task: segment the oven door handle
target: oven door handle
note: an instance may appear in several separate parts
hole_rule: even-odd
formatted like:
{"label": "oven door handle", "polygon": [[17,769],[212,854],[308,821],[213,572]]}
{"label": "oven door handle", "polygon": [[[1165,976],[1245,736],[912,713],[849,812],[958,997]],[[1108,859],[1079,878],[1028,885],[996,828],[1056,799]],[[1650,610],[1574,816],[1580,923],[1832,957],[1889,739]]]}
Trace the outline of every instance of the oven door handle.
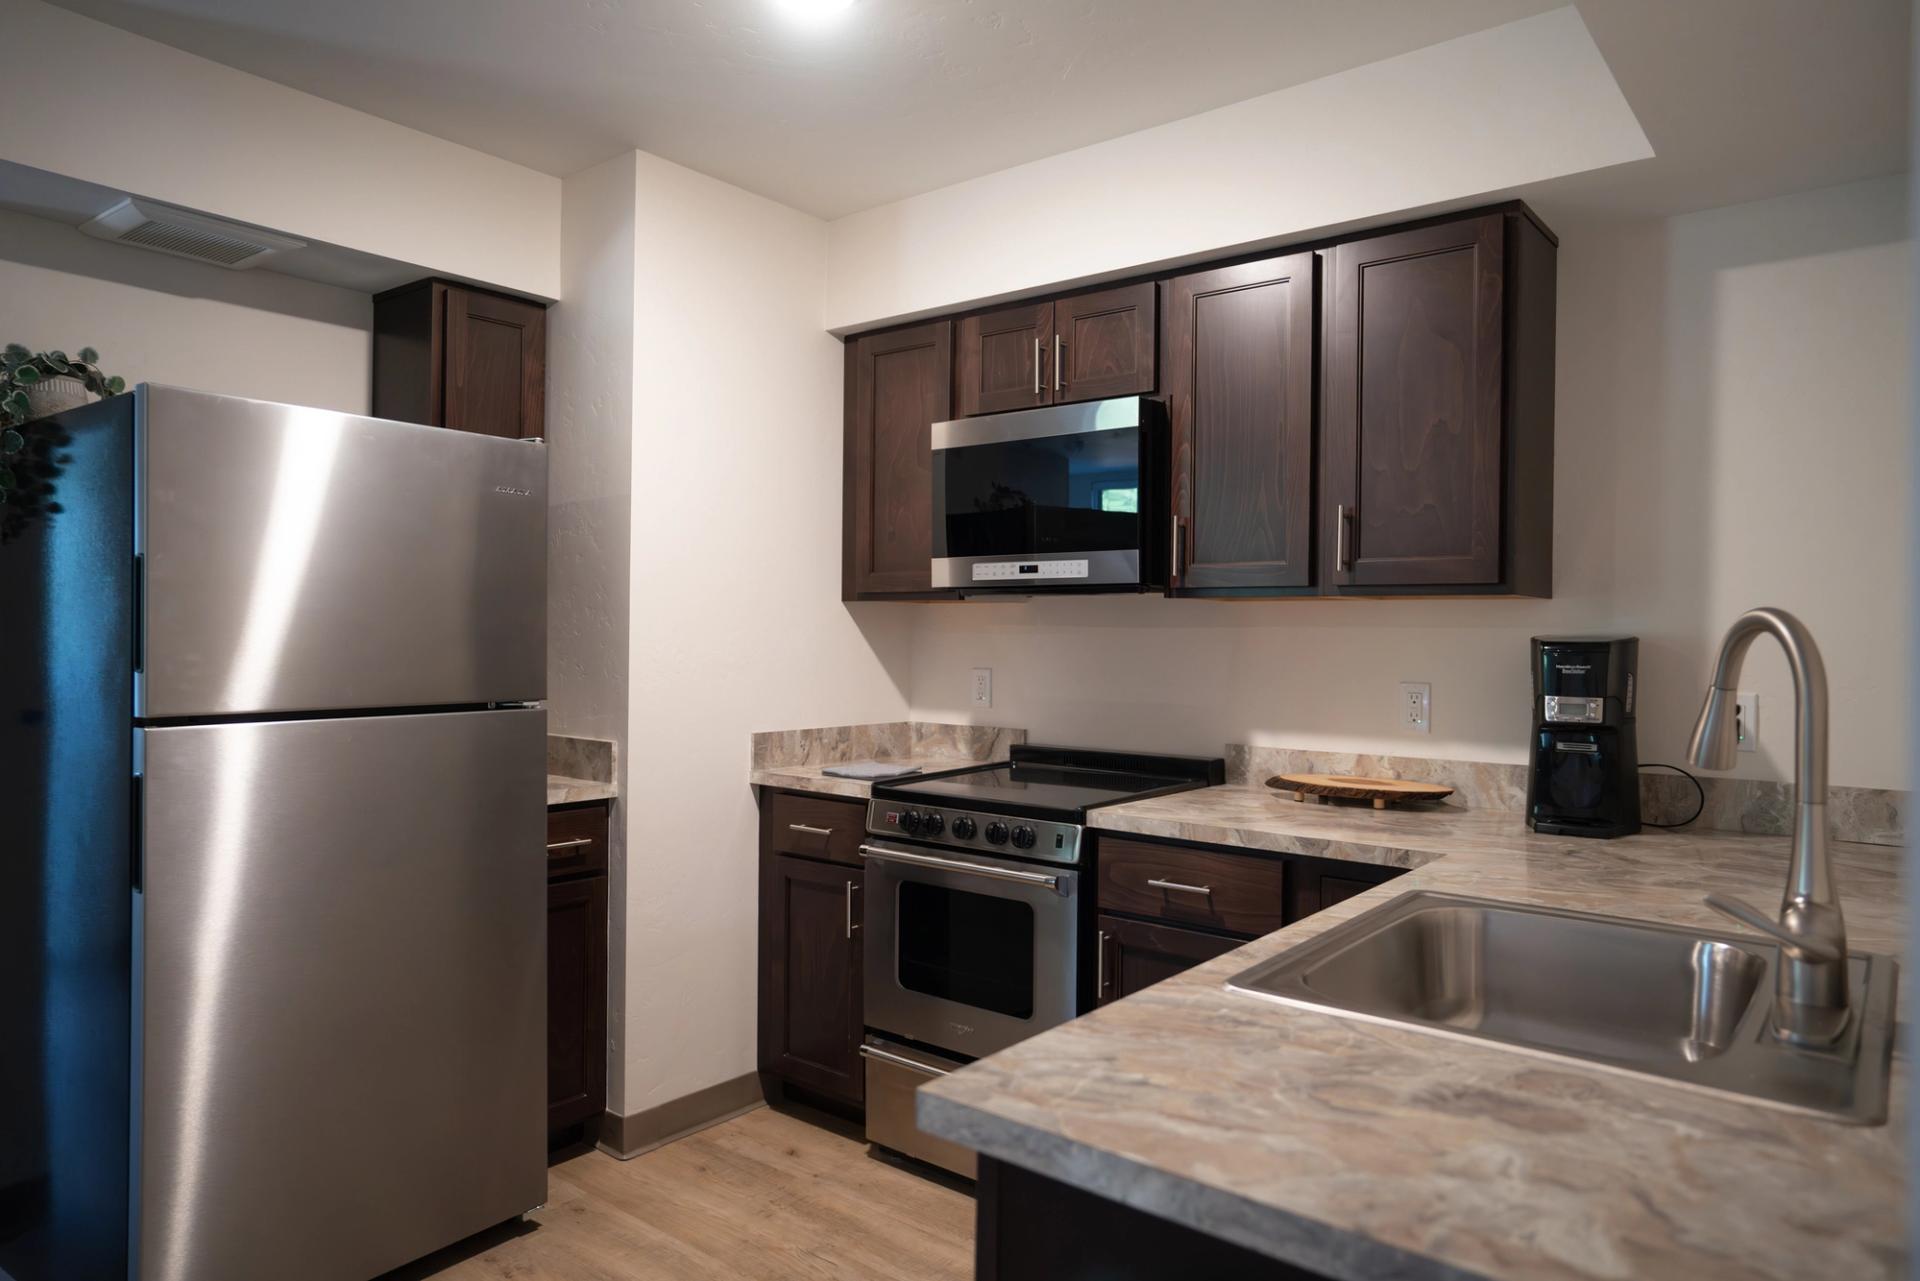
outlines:
{"label": "oven door handle", "polygon": [[858,848],[864,858],[900,863],[1025,884],[1041,886],[1059,892],[1060,888],[1060,876],[1031,872],[943,858],[900,850],[863,844]]}

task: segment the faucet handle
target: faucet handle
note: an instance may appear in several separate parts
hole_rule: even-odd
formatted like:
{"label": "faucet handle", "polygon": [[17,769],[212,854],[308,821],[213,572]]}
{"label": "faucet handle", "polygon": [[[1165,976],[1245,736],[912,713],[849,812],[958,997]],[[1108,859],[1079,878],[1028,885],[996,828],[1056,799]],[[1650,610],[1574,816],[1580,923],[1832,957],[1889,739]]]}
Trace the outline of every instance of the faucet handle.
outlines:
{"label": "faucet handle", "polygon": [[1703,900],[1707,906],[1770,937],[1796,959],[1815,962],[1842,960],[1844,953],[1830,944],[1798,933],[1781,924],[1738,897],[1709,893]]}

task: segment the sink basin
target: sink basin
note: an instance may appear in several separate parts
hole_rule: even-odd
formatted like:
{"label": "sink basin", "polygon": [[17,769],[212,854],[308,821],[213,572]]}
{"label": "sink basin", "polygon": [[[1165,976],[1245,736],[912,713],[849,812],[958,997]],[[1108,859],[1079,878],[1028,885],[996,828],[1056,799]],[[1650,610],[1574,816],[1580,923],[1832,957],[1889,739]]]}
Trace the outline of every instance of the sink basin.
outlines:
{"label": "sink basin", "polygon": [[1229,990],[1282,1003],[1551,1055],[1863,1124],[1886,1120],[1896,964],[1888,957],[1856,954],[1849,963],[1855,1017],[1837,1045],[1817,1052],[1789,1046],[1773,1037],[1771,997],[1780,950],[1769,940],[1415,890],[1228,980]]}

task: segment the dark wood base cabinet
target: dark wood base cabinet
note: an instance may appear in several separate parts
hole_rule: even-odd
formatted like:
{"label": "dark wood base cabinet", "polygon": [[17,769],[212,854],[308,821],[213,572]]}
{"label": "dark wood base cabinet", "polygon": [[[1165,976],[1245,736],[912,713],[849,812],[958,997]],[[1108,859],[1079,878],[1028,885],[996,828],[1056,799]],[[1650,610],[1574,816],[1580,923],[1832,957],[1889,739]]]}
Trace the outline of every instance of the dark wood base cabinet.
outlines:
{"label": "dark wood base cabinet", "polygon": [[1231,1243],[1008,1163],[984,1157],[979,1160],[976,1188],[976,1278],[980,1281],[1165,1281],[1169,1278],[1232,1278],[1236,1281],[1320,1281],[1320,1274],[1293,1267]]}
{"label": "dark wood base cabinet", "polygon": [[607,835],[609,811],[604,803],[548,811],[547,989],[548,993],[548,1129],[553,1142],[572,1141],[604,1113],[606,1105],[608,921]]}
{"label": "dark wood base cabinet", "polygon": [[774,1087],[793,1086],[811,1096],[857,1107],[864,1102],[862,965],[863,871],[857,852],[866,807],[855,800],[766,792],[761,802],[758,1066],[764,1080]]}

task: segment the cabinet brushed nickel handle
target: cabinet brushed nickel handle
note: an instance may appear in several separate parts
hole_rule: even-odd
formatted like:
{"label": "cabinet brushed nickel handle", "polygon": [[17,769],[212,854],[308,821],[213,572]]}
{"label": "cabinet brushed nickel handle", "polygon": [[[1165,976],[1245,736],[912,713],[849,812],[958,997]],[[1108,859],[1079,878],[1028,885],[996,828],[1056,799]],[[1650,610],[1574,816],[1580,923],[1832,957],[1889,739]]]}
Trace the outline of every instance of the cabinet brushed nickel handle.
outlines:
{"label": "cabinet brushed nickel handle", "polygon": [[1037,335],[1034,339],[1033,368],[1033,393],[1036,397],[1042,394],[1042,341]]}
{"label": "cabinet brushed nickel handle", "polygon": [[1108,990],[1108,966],[1107,955],[1109,935],[1106,931],[1098,931],[1097,936],[1097,996],[1103,999]]}
{"label": "cabinet brushed nickel handle", "polygon": [[1150,879],[1145,883],[1150,887],[1158,888],[1163,890],[1190,893],[1210,897],[1212,893],[1211,886],[1198,886],[1158,879]]}
{"label": "cabinet brushed nickel handle", "polygon": [[1053,355],[1053,388],[1057,391],[1063,389],[1062,362],[1062,339],[1057,332],[1054,336]]}
{"label": "cabinet brushed nickel handle", "polygon": [[789,823],[789,829],[794,832],[824,837],[830,837],[835,829],[830,827],[824,828],[801,823]]}
{"label": "cabinet brushed nickel handle", "polygon": [[553,853],[590,845],[594,844],[594,838],[577,838],[556,842],[547,843],[546,848],[549,853]]}
{"label": "cabinet brushed nickel handle", "polygon": [[1181,573],[1181,538],[1183,519],[1177,515],[1172,518],[1171,551],[1170,581],[1178,579]]}
{"label": "cabinet brushed nickel handle", "polygon": [[854,908],[853,903],[854,895],[860,888],[858,883],[848,880],[846,884],[846,939],[852,939],[856,930],[860,928],[854,921]]}
{"label": "cabinet brushed nickel handle", "polygon": [[1336,572],[1346,572],[1348,567],[1346,547],[1346,537],[1348,510],[1345,504],[1337,504],[1336,509],[1336,547],[1335,568]]}

